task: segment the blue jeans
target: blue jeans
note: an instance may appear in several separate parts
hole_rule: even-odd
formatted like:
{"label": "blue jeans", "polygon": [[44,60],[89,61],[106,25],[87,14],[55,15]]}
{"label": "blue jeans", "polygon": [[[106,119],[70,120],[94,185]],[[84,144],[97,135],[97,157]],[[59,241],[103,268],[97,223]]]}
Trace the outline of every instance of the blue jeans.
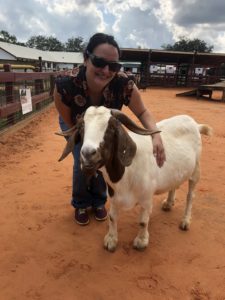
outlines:
{"label": "blue jeans", "polygon": [[[76,208],[86,208],[91,206],[95,208],[102,206],[105,204],[107,197],[106,188],[106,184],[100,171],[97,171],[97,176],[92,176],[87,184],[87,179],[82,172],[80,166],[80,155],[81,143],[75,145],[72,153],[74,158],[73,172],[72,197],[71,204]],[[61,117],[59,117],[59,124],[62,131],[68,130],[69,129]]]}

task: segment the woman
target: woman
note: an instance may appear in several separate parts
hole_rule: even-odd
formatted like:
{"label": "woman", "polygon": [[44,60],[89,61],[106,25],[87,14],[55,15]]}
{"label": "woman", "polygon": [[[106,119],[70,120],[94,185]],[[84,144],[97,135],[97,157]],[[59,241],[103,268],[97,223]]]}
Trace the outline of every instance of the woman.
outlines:
{"label": "woman", "polygon": [[[97,33],[91,37],[84,53],[84,65],[80,67],[78,73],[73,77],[71,76],[61,77],[56,80],[56,87],[54,93],[55,104],[60,116],[59,118],[60,126],[63,131],[71,127],[76,123],[76,119],[91,105],[98,106],[103,105],[110,108],[121,109],[124,104],[128,106],[133,113],[138,117],[144,127],[151,130],[156,130],[156,125],[154,119],[143,103],[138,89],[132,80],[129,79],[124,73],[120,73],[121,64],[119,63],[120,51],[119,47],[113,36],[102,33]],[[93,207],[95,218],[99,221],[104,221],[107,217],[107,212],[105,208],[106,196],[106,185],[100,171],[94,178],[93,176],[87,186],[86,180],[80,169],[79,159],[80,157],[80,145],[75,145],[73,153],[74,158],[73,177],[72,204],[75,208],[75,221],[81,225],[85,225],[89,223],[88,207]],[[157,161],[158,166],[161,168],[165,160],[165,154],[160,134],[158,133],[152,136],[153,146],[153,151]]]}

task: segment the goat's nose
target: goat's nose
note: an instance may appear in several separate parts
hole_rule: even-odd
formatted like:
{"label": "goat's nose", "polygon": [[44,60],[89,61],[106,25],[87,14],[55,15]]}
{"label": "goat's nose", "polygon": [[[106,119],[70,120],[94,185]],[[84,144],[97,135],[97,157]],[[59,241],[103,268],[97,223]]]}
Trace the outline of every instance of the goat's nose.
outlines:
{"label": "goat's nose", "polygon": [[95,148],[85,147],[81,149],[81,153],[83,157],[87,158],[91,158],[92,157],[96,154],[96,150]]}

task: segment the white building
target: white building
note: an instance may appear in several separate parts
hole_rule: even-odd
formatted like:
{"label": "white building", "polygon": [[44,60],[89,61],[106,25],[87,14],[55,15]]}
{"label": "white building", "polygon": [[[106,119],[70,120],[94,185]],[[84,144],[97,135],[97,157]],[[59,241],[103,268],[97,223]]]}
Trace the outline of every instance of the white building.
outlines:
{"label": "white building", "polygon": [[83,63],[83,56],[82,52],[64,52],[48,51],[44,51],[36,49],[8,43],[2,42],[0,40],[0,71],[2,68],[4,63],[8,63],[14,65],[30,65],[35,67],[40,65],[40,60],[42,63],[42,71],[48,71],[68,69],[69,70],[75,66],[79,65]]}

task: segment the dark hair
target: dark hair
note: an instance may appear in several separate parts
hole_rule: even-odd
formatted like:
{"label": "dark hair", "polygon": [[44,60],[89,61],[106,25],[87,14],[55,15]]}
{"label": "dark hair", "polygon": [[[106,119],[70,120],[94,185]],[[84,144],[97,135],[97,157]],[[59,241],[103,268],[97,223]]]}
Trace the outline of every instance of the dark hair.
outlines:
{"label": "dark hair", "polygon": [[88,43],[84,52],[84,57],[85,59],[88,57],[87,52],[92,53],[93,53],[94,49],[98,46],[105,43],[109,44],[117,48],[119,56],[120,58],[120,49],[117,43],[112,35],[110,35],[102,33],[95,33],[90,39]]}

